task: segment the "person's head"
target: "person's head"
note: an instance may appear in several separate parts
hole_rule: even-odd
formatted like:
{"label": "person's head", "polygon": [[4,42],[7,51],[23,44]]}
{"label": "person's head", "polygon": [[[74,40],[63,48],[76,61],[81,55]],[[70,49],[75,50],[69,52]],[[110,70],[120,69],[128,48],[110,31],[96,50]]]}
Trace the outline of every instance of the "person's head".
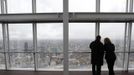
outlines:
{"label": "person's head", "polygon": [[101,36],[99,35],[97,35],[96,38],[97,41],[100,41],[101,40]]}
{"label": "person's head", "polygon": [[111,41],[107,36],[104,40],[104,44],[108,44],[112,42]]}

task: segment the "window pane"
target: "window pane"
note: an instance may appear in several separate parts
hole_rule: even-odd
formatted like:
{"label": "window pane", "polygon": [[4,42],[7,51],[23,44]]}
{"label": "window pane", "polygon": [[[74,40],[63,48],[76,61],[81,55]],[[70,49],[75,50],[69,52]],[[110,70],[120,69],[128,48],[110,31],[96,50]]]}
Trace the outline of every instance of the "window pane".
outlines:
{"label": "window pane", "polygon": [[37,51],[40,52],[42,52],[46,54],[44,55],[39,53],[38,56],[38,68],[44,70],[42,69],[46,69],[49,68],[50,70],[55,69],[63,69],[63,63],[62,65],[63,57],[63,24],[61,23],[55,23],[57,24],[51,23],[38,23],[37,26],[37,32],[38,44],[37,48],[38,47]]}
{"label": "window pane", "polygon": [[91,51],[89,48],[89,44],[90,44],[93,39],[94,41],[95,33],[95,24],[93,23],[69,23],[69,52],[77,52],[75,53],[70,53],[69,56],[69,69],[82,69],[80,68],[84,69],[88,69],[90,67],[89,62],[90,58],[89,58],[90,56],[89,55],[91,54],[87,53]]}
{"label": "window pane", "polygon": [[124,31],[125,27],[125,23],[101,23],[100,26],[100,34],[102,38],[102,42],[104,39],[104,38],[109,37],[114,44],[115,46],[115,51],[123,51],[124,45],[124,35],[125,29]]}
{"label": "window pane", "polygon": [[0,24],[0,51],[4,51],[3,46],[3,37],[2,28],[2,24]]}
{"label": "window pane", "polygon": [[33,54],[31,53],[11,53],[9,54],[10,56],[9,60],[10,58],[10,62],[8,63],[10,63],[10,67],[11,69],[20,70],[33,70],[34,68]]}
{"label": "window pane", "polygon": [[5,61],[4,54],[2,53],[0,53],[0,69],[5,69]]}
{"label": "window pane", "polygon": [[69,51],[72,51],[70,52],[75,51],[77,52],[80,51],[78,52],[83,51],[89,52],[89,45],[92,40],[94,40],[95,34],[95,24],[93,23],[69,23]]}
{"label": "window pane", "polygon": [[[125,54],[118,52],[116,52],[116,60],[114,66],[114,70],[123,70],[123,55]],[[108,70],[107,64],[104,56],[104,63],[102,67],[102,70]]]}
{"label": "window pane", "polygon": [[91,69],[91,54],[87,52],[70,52],[69,55],[69,69],[72,70],[84,70]]}
{"label": "window pane", "polygon": [[51,12],[62,12],[63,10],[63,0],[38,0],[36,1],[37,5],[37,13]]}
{"label": "window pane", "polygon": [[134,53],[130,53],[129,60],[129,69],[134,69]]}
{"label": "window pane", "polygon": [[[134,69],[134,53],[130,53],[129,62],[129,69]],[[134,23],[132,27],[132,31],[131,44],[131,52],[134,52]]]}
{"label": "window pane", "polygon": [[131,51],[134,51],[134,23],[132,27],[132,32],[131,43]]}
{"label": "window pane", "polygon": [[7,0],[8,13],[32,13],[32,0]]}
{"label": "window pane", "polygon": [[63,53],[53,52],[50,53],[48,52],[44,53],[38,53],[38,66],[39,70],[63,70]]}
{"label": "window pane", "polygon": [[95,8],[96,0],[69,0],[69,12],[95,12]]}
{"label": "window pane", "polygon": [[33,51],[33,39],[32,35],[33,37],[32,30],[32,24],[9,24],[9,36],[10,42],[9,40],[10,44],[10,51],[13,52],[29,52]]}
{"label": "window pane", "polygon": [[[125,54],[118,52],[120,53],[116,53],[116,60],[114,66],[114,70],[123,70],[123,55]],[[108,70],[107,64],[104,56],[104,63],[102,67],[102,70]]]}
{"label": "window pane", "polygon": [[126,0],[100,0],[101,2],[101,12],[125,12],[126,10]]}
{"label": "window pane", "polygon": [[0,15],[1,13],[1,0],[0,2]]}

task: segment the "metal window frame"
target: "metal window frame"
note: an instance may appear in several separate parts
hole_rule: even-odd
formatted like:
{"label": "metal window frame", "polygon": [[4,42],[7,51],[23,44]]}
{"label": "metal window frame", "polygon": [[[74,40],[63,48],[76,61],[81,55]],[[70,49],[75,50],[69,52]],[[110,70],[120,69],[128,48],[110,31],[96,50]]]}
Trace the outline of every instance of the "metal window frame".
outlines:
{"label": "metal window frame", "polygon": [[[10,62],[9,49],[9,37],[8,24],[6,23],[2,23],[3,37],[3,43],[4,51],[5,65],[5,69],[8,70],[10,65],[9,66]],[[1,14],[7,14],[7,1],[5,0],[1,0]]]}
{"label": "metal window frame", "polygon": [[[36,54],[37,50],[37,24],[36,23],[32,23],[33,27],[32,25],[33,29],[33,46],[34,54],[33,52],[34,62],[34,69],[36,72],[38,67],[38,63],[37,52]],[[36,13],[36,0],[32,0],[32,13]]]}
{"label": "metal window frame", "polygon": [[[125,61],[126,56],[126,52],[125,54],[126,50],[126,44],[127,40],[126,42],[127,38],[127,25],[128,25],[126,21],[125,25],[124,38],[124,48],[123,53],[124,51],[123,56],[123,69],[125,72],[126,69],[125,68],[126,64],[125,66],[126,60]],[[128,7],[129,3],[128,5],[128,0],[126,0],[126,14],[128,11]]]}
{"label": "metal window frame", "polygon": [[[95,36],[96,36],[100,34],[100,23],[98,22],[96,22],[95,32]],[[100,0],[96,0],[96,12],[99,13],[100,11]]]}
{"label": "metal window frame", "polygon": [[64,63],[63,68],[64,66],[63,71],[63,75],[69,75],[69,66],[68,61],[69,63],[68,58],[68,48],[69,50],[68,46],[69,42],[68,44],[69,38],[68,30],[69,32],[68,28],[69,30],[69,26],[68,22],[69,24],[69,19],[68,6],[68,0],[63,0],[63,65]]}
{"label": "metal window frame", "polygon": [[[127,64],[126,62],[126,67],[125,71],[128,71],[129,67],[129,63],[130,53],[131,41],[131,37],[132,33],[131,35],[132,31],[132,22],[129,22],[128,25],[128,32],[127,30],[128,34],[127,32],[128,35],[127,39],[128,37],[127,41],[126,45],[127,43],[128,56],[128,58],[126,58]],[[128,12],[131,13],[133,12],[133,0],[129,0],[128,5],[129,3],[129,8]]]}
{"label": "metal window frame", "polygon": [[[37,27],[36,23],[39,22],[63,22],[63,41],[64,47],[63,45],[64,53],[64,75],[69,75],[68,62],[68,43],[69,39],[68,30],[69,26],[68,23],[71,22],[96,22],[95,32],[95,36],[100,34],[100,24],[99,22],[126,22],[125,29],[124,42],[124,53],[127,53],[125,50],[128,49],[128,57],[126,59],[124,56],[124,61],[127,61],[127,63],[124,62],[124,65],[127,65],[125,70],[127,70],[128,72],[129,64],[130,48],[131,44],[132,26],[132,22],[134,22],[133,13],[133,0],[127,0],[126,5],[126,11],[130,12],[128,13],[130,14],[124,13],[125,14],[119,13],[118,14],[119,15],[124,15],[126,16],[122,19],[123,18],[115,15],[117,15],[117,13],[104,13],[100,13],[100,0],[96,0],[96,13],[77,13],[69,13],[68,10],[68,0],[63,0],[63,14],[61,13],[39,14],[35,14],[36,12],[36,0],[32,0],[32,13],[34,14],[15,14],[3,15],[7,13],[7,1],[5,0],[1,0],[1,6],[2,14],[0,16],[0,22],[2,23],[3,35],[3,42],[4,50],[5,66],[7,71],[9,68],[9,62],[7,61],[11,60],[7,57],[11,57],[9,55],[9,36],[8,23],[33,23],[33,37],[34,55],[34,70],[36,71],[38,67],[37,54],[36,56],[37,46]],[[109,14],[109,16],[110,17],[111,15],[111,19],[107,17],[108,15],[103,15],[105,14]],[[19,15],[19,20],[17,20],[17,18]],[[48,18],[43,18],[40,16],[46,17]],[[116,18],[116,20],[117,21],[114,21],[114,18]],[[25,20],[24,19],[29,21],[23,21],[21,20]],[[28,18],[29,16],[31,18]],[[91,16],[93,18],[90,18]],[[15,16],[17,17],[12,17]],[[115,16],[115,17],[112,17],[113,16]],[[129,11],[128,9],[129,7]],[[27,15],[28,17],[26,17]],[[89,18],[87,18],[88,16]],[[127,27],[128,25],[128,29]],[[127,44],[127,48],[126,46]],[[56,14],[58,15],[55,15]],[[73,16],[70,16],[71,15]],[[96,15],[98,16],[95,16]],[[69,16],[71,17],[68,17]],[[108,19],[110,20],[107,20]],[[130,24],[127,24],[128,23]]]}

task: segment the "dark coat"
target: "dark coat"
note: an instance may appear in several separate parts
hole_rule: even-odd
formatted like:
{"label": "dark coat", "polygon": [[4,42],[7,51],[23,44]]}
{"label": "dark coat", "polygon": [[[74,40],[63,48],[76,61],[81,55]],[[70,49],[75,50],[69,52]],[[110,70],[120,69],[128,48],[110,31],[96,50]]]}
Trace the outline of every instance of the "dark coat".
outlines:
{"label": "dark coat", "polygon": [[103,44],[99,41],[94,41],[90,44],[91,52],[91,64],[99,65],[103,65],[103,60],[104,52],[104,48]]}
{"label": "dark coat", "polygon": [[116,56],[114,52],[115,51],[115,47],[114,44],[105,44],[104,47],[105,53],[106,51],[105,58],[106,60],[112,62],[114,62],[116,60]]}

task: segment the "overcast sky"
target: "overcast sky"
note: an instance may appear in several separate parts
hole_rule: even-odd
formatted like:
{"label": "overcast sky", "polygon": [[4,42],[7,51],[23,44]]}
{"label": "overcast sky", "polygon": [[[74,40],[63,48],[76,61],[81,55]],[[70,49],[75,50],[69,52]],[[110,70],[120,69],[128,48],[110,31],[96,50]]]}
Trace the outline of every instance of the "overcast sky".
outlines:
{"label": "overcast sky", "polygon": [[[69,26],[69,38],[72,39],[93,39],[95,34],[95,23],[70,23]],[[37,28],[38,34],[38,38],[43,39],[63,39],[63,24],[61,23],[53,23],[49,24],[48,22],[47,24],[41,23],[43,24],[38,24]],[[104,23],[106,24],[101,24],[100,32],[103,38],[104,37],[110,37],[114,39],[118,38],[119,39],[123,39],[124,35],[124,24],[122,23],[114,23],[108,24],[110,23]],[[54,12],[62,12],[63,10],[63,0],[37,0],[37,13]],[[96,0],[69,0],[69,12],[95,12],[95,4]],[[7,0],[8,4],[7,3],[8,9],[8,13],[31,13],[32,11],[32,4],[31,6],[32,0]],[[28,39],[32,38],[32,24],[17,24],[9,26],[10,34],[10,38],[21,38]],[[126,0],[101,0],[101,12],[125,12],[126,6]]]}

